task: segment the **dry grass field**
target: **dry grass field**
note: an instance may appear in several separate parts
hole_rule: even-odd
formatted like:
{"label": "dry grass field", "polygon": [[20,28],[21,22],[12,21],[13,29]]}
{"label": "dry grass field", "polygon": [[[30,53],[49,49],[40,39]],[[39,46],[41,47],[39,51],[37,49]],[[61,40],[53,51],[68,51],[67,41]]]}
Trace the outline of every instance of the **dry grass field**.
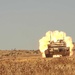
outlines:
{"label": "dry grass field", "polygon": [[0,50],[0,75],[75,75],[75,55],[74,55],[70,57],[66,57],[52,58],[43,58],[41,57],[41,53],[37,50]]}

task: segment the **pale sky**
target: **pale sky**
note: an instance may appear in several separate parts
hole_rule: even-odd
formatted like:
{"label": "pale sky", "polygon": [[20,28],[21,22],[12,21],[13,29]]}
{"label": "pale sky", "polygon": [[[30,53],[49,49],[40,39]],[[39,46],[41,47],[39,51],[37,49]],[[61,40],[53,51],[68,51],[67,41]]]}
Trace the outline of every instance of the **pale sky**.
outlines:
{"label": "pale sky", "polygon": [[38,49],[39,41],[39,39],[43,37],[47,31],[52,30],[52,31],[57,30],[63,31],[67,33],[67,35],[72,37],[74,42],[75,40],[75,0],[0,0],[0,49],[15,49],[13,48],[20,49],[29,49],[27,50],[32,49],[30,50],[34,49]]}

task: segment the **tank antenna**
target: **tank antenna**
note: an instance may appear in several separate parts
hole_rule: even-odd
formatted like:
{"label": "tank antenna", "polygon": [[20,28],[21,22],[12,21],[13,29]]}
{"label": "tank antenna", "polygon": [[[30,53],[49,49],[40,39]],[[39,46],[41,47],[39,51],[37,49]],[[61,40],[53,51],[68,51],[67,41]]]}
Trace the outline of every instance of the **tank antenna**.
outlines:
{"label": "tank antenna", "polygon": [[50,43],[51,41],[51,31],[50,33]]}
{"label": "tank antenna", "polygon": [[64,39],[64,32],[63,34],[63,41]]}

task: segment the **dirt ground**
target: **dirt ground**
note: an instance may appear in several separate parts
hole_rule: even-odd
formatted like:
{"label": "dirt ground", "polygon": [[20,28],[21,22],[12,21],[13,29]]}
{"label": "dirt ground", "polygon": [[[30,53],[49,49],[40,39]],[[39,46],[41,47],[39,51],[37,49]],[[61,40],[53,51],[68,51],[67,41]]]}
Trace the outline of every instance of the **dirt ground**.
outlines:
{"label": "dirt ground", "polygon": [[0,75],[75,75],[75,50],[73,56],[69,57],[70,56],[55,58],[42,58],[41,56],[41,52],[40,54],[39,50],[0,50]]}

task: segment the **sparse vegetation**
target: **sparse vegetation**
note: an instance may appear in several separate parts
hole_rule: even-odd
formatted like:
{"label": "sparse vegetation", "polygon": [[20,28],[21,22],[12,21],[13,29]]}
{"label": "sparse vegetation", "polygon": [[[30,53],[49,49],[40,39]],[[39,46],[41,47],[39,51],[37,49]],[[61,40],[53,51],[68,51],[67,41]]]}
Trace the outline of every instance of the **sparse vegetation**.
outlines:
{"label": "sparse vegetation", "polygon": [[71,57],[67,57],[53,58],[42,58],[40,53],[39,50],[4,50],[6,51],[0,50],[0,75],[75,75],[75,55],[74,55]]}

